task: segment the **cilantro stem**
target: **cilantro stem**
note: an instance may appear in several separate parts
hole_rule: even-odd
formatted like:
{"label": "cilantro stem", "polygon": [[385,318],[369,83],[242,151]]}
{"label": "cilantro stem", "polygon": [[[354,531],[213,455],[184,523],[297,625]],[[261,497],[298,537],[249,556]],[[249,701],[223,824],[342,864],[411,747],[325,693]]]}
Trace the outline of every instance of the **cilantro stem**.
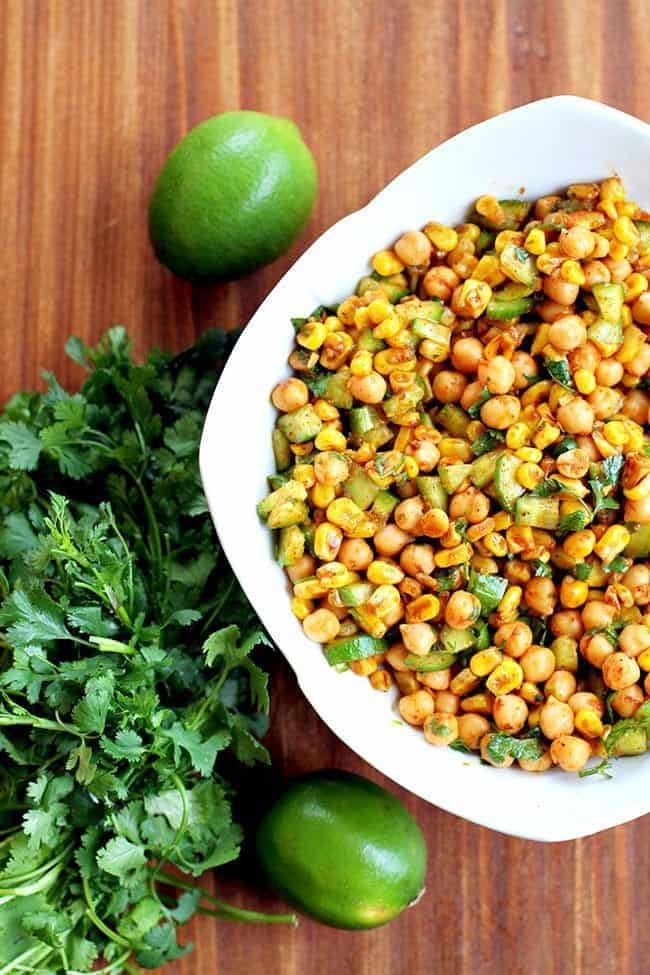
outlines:
{"label": "cilantro stem", "polygon": [[[35,972],[34,963],[39,964],[52,954],[51,948],[40,943],[28,949],[20,955],[11,960],[8,964],[0,968],[0,975],[8,975],[13,971],[20,971]],[[23,962],[30,960],[30,968],[23,967]],[[37,957],[32,956],[37,955]]]}
{"label": "cilantro stem", "polygon": [[140,479],[129,469],[125,468],[134,481],[139,491],[149,527],[150,546],[150,552],[154,577],[154,585],[151,591],[155,594],[161,592],[161,572],[163,560],[162,544],[158,522],[149,497]]}
{"label": "cilantro stem", "polygon": [[[109,975],[124,968],[125,964],[132,955],[132,949],[130,948],[109,964],[99,969],[93,969],[92,975]],[[88,973],[74,970],[69,970],[65,975],[88,975]]]}
{"label": "cilantro stem", "polygon": [[120,935],[107,926],[97,915],[87,879],[86,877],[82,877],[82,886],[85,900],[87,905],[86,912],[93,924],[107,937],[112,941],[122,947],[131,949],[130,943]]}
{"label": "cilantro stem", "polygon": [[74,726],[62,722],[57,722],[37,717],[27,712],[23,715],[14,715],[0,712],[0,727],[25,726],[31,726],[35,728],[57,732],[64,732],[80,738],[84,737],[80,731]]}
{"label": "cilantro stem", "polygon": [[173,887],[190,892],[198,889],[202,898],[215,905],[216,910],[199,907],[198,912],[206,915],[252,923],[287,924],[298,925],[298,920],[296,914],[271,914],[243,909],[227,903],[221,900],[202,888],[165,871],[161,871],[158,877],[158,882],[164,885]]}

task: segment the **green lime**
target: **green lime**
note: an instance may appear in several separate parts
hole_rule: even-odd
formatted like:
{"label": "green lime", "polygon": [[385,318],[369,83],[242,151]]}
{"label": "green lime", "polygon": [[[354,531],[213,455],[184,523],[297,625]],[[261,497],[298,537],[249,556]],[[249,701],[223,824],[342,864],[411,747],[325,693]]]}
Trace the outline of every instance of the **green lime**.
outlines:
{"label": "green lime", "polygon": [[261,865],[275,889],[291,903],[326,924],[347,929],[373,928],[388,922],[419,897],[423,891],[426,865],[426,848],[423,836],[416,822],[396,797],[367,779],[342,771],[326,771],[309,775],[292,782],[263,818],[257,834],[257,850]]}
{"label": "green lime", "polygon": [[223,280],[237,277],[272,261],[286,251],[304,228],[313,207],[317,189],[317,173],[315,163],[295,124],[289,120],[250,111],[233,111],[208,119],[189,132],[169,155],[157,179],[149,205],[149,233],[156,254],[160,261],[180,277],[195,281]]}

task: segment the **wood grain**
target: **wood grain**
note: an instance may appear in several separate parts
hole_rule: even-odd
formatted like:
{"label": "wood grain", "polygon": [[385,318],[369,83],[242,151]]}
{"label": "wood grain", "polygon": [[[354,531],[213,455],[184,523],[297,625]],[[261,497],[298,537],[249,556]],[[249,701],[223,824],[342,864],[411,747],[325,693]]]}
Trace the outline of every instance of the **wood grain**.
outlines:
{"label": "wood grain", "polygon": [[[43,366],[74,382],[79,376],[62,354],[63,340],[71,331],[92,340],[115,321],[128,325],[138,352],[155,343],[180,348],[211,323],[230,328],[244,322],[301,250],[337,218],[363,204],[401,169],[448,135],[504,109],[545,95],[568,92],[599,99],[650,120],[649,4],[640,0],[460,0],[240,0],[0,0],[0,213],[2,222],[0,388],[3,397],[36,381]],[[477,828],[401,793],[427,833],[430,852],[428,893],[419,906],[377,933],[340,933],[305,920],[297,931],[203,922],[190,927],[197,951],[168,970],[170,975],[303,975],[430,975],[641,975],[649,970],[650,936],[648,927],[650,818],[579,842],[544,847]],[[288,115],[297,121],[316,156],[321,174],[320,198],[306,233],[292,252],[269,268],[239,283],[195,290],[173,279],[155,263],[146,240],[146,203],[156,172],[173,143],[191,126],[210,114],[239,106]],[[273,722],[269,740],[278,776],[328,765],[349,768],[381,780],[327,731],[298,692],[288,668],[276,657],[273,668]],[[226,874],[221,886],[237,902],[269,909],[281,905],[258,887],[246,862]],[[264,793],[267,781],[255,779],[251,789]]]}

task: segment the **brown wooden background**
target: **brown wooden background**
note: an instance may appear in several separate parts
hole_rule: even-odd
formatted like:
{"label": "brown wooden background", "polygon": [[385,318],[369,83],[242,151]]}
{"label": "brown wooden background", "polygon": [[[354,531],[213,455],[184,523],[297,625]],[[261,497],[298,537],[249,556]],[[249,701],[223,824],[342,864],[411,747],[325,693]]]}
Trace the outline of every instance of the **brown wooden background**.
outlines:
{"label": "brown wooden background", "polygon": [[[455,131],[514,105],[559,92],[601,99],[650,121],[650,2],[639,0],[247,0],[0,0],[0,322],[0,396],[36,381],[42,366],[74,382],[78,377],[63,359],[63,340],[72,331],[90,340],[115,321],[128,325],[140,352],[154,342],[179,348],[212,323],[230,328],[245,321],[303,247],[340,216],[362,205],[402,168]],[[401,793],[427,833],[430,855],[428,893],[420,905],[383,930],[370,933],[339,933],[305,920],[297,931],[206,922],[193,926],[196,953],[169,970],[169,975],[303,975],[560,975],[642,975],[650,970],[649,818],[586,840],[549,847],[508,838],[465,823]],[[318,161],[322,185],[314,216],[299,246],[275,265],[239,283],[199,291],[174,280],[155,263],[146,239],[146,204],[156,171],[173,144],[187,129],[210,114],[240,106],[291,116],[298,122]],[[276,658],[273,668],[273,722],[269,742],[279,774],[333,765],[377,776],[329,733],[299,694],[288,668]],[[278,901],[230,872],[224,890],[247,906],[280,907]],[[522,164],[535,147],[522,145]]]}

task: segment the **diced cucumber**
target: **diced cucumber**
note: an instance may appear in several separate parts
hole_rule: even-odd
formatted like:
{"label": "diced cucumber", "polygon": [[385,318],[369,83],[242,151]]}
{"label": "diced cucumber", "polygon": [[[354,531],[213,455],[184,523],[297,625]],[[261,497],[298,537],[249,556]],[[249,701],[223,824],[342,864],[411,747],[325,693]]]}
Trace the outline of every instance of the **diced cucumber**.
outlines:
{"label": "diced cucumber", "polygon": [[374,428],[382,422],[381,418],[377,410],[374,406],[366,405],[367,406],[357,407],[350,410],[349,415],[350,429],[353,435],[361,435]]}
{"label": "diced cucumber", "polygon": [[453,436],[459,438],[464,437],[467,427],[470,422],[470,418],[466,412],[457,405],[448,403],[443,406],[436,417],[438,424]]}
{"label": "diced cucumber", "polygon": [[301,502],[305,500],[307,496],[306,490],[303,484],[294,480],[288,480],[285,484],[270,493],[261,501],[257,504],[257,512],[260,518],[266,520],[273,509],[279,505],[289,501],[297,501]]}
{"label": "diced cucumber", "polygon": [[471,464],[454,464],[443,466],[438,468],[441,485],[448,494],[450,494],[457,490],[464,481],[470,477],[472,466]]}
{"label": "diced cucumber", "polygon": [[440,631],[440,641],[445,650],[451,653],[458,654],[470,649],[475,645],[476,636],[470,629],[456,629],[445,624]]}
{"label": "diced cucumber", "polygon": [[499,222],[492,221],[478,213],[474,219],[478,224],[486,229],[494,231],[500,231],[505,229],[516,230],[525,223],[531,208],[531,203],[520,199],[504,199],[498,201],[503,213],[503,219]]}
{"label": "diced cucumber", "polygon": [[390,515],[399,502],[399,498],[395,496],[390,492],[386,490],[379,490],[371,509],[371,513],[380,524],[386,524]]}
{"label": "diced cucumber", "polygon": [[364,605],[370,597],[375,587],[370,583],[362,583],[360,582],[341,587],[338,591],[341,601],[344,606],[353,607]]}
{"label": "diced cucumber", "polygon": [[592,289],[592,293],[596,302],[600,316],[607,322],[616,324],[620,322],[622,309],[624,304],[625,291],[622,283],[598,283],[593,285]]}
{"label": "diced cucumber", "polygon": [[[616,756],[631,756],[643,754],[646,752],[648,744],[648,735],[643,725],[636,726],[638,727],[631,726],[617,734],[615,743],[609,754]],[[612,730],[616,731],[616,725],[614,725]],[[607,748],[607,738],[605,742]]]}
{"label": "diced cucumber", "polygon": [[431,384],[427,376],[417,374],[415,378],[416,382],[424,394],[420,404],[421,405],[428,403],[432,398],[433,394]]}
{"label": "diced cucumber", "polygon": [[404,658],[404,664],[411,669],[419,673],[435,672],[447,669],[455,663],[456,657],[456,653],[445,651],[434,651],[422,656],[410,654]]}
{"label": "diced cucumber", "polygon": [[475,635],[474,650],[483,650],[488,648],[492,644],[488,627],[484,620],[480,620],[472,627],[472,631]]}
{"label": "diced cucumber", "polygon": [[292,525],[281,529],[279,535],[276,553],[276,558],[281,567],[285,567],[293,565],[303,557],[305,548],[305,537],[301,529],[296,525]]}
{"label": "diced cucumber", "polygon": [[495,234],[488,231],[482,228],[475,246],[477,256],[482,256],[487,251],[494,247]]}
{"label": "diced cucumber", "polygon": [[291,478],[290,473],[285,472],[283,473],[277,473],[268,476],[267,481],[272,491],[274,491],[286,484]]}
{"label": "diced cucumber", "polygon": [[425,320],[431,322],[439,322],[445,313],[445,307],[439,299],[426,300],[414,299],[402,303],[396,307],[396,312],[399,318],[404,325],[411,325],[416,319]]}
{"label": "diced cucumber", "polygon": [[640,220],[635,220],[634,223],[640,235],[640,249],[643,254],[647,253],[650,249],[650,221]]}
{"label": "diced cucumber", "polygon": [[385,652],[388,648],[388,642],[382,638],[375,638],[365,634],[344,638],[340,638],[324,646],[325,655],[330,665],[335,665],[361,659]]}
{"label": "diced cucumber", "polygon": [[273,507],[267,518],[267,524],[270,529],[279,529],[294,525],[299,525],[306,521],[309,516],[309,510],[305,502],[296,500],[287,500]]}
{"label": "diced cucumber", "polygon": [[499,299],[498,292],[492,298],[488,304],[485,314],[490,319],[498,321],[516,319],[530,311],[534,304],[534,298],[531,296],[512,299]]}
{"label": "diced cucumber", "polygon": [[643,524],[630,530],[631,538],[623,553],[628,557],[637,559],[642,558],[650,558],[650,524]]}
{"label": "diced cucumber", "polygon": [[488,614],[497,608],[507,588],[508,584],[507,579],[497,575],[476,573],[472,575],[468,588],[480,601],[483,613]]}
{"label": "diced cucumber", "polygon": [[362,297],[367,291],[382,291],[388,301],[394,304],[402,298],[410,294],[408,289],[392,282],[388,279],[378,279],[368,276],[360,279],[356,290],[357,296]]}
{"label": "diced cucumber", "polygon": [[447,494],[442,485],[440,477],[434,476],[422,476],[416,478],[416,486],[422,498],[433,508],[441,509],[446,511],[447,507]]}
{"label": "diced cucumber", "polygon": [[599,318],[588,327],[587,334],[589,340],[593,342],[602,353],[609,355],[612,347],[619,346],[623,340],[623,329],[621,323],[608,322],[601,318]]}
{"label": "diced cucumber", "polygon": [[375,484],[365,471],[358,465],[352,464],[350,467],[350,473],[343,486],[343,492],[345,496],[355,502],[360,509],[365,510],[373,503],[379,492],[379,486]]}
{"label": "diced cucumber", "polygon": [[377,449],[386,444],[393,439],[394,433],[386,423],[380,421],[380,423],[360,436],[361,441],[369,444]]}
{"label": "diced cucumber", "polygon": [[543,498],[528,494],[516,500],[514,519],[516,525],[525,525],[550,531],[557,529],[560,521],[560,503],[558,498],[554,497]]}
{"label": "diced cucumber", "polygon": [[412,331],[420,338],[430,338],[430,326],[431,324],[440,322],[445,307],[442,301],[434,300],[421,304],[422,317],[415,317],[411,322]]}
{"label": "diced cucumber", "polygon": [[579,657],[576,641],[566,636],[555,638],[549,647],[555,656],[555,665],[557,670],[568,670],[573,673],[577,672],[579,664]]}
{"label": "diced cucumber", "polygon": [[537,275],[537,270],[534,257],[529,252],[513,243],[507,243],[500,254],[500,265],[505,274],[512,280],[530,287],[534,285]]}
{"label": "diced cucumber", "polygon": [[290,467],[293,459],[292,453],[291,453],[288,439],[281,429],[276,427],[272,432],[272,447],[277,471],[283,471]]}
{"label": "diced cucumber", "polygon": [[516,472],[522,461],[513,454],[505,451],[496,461],[494,479],[495,489],[499,502],[504,509],[509,512],[513,510],[516,500],[523,495],[525,490],[516,479]]}
{"label": "diced cucumber", "polygon": [[384,401],[382,405],[385,413],[388,418],[392,420],[404,413],[413,410],[424,396],[424,390],[420,384],[416,383],[404,391],[393,396]]}
{"label": "diced cucumber", "polygon": [[292,412],[285,414],[278,419],[277,426],[291,443],[302,443],[314,439],[321,429],[322,421],[310,403]]}
{"label": "diced cucumber", "polygon": [[577,441],[573,438],[568,436],[551,446],[550,451],[554,457],[558,457],[563,453],[567,451],[577,449],[578,445]]}
{"label": "diced cucumber", "polygon": [[474,486],[481,489],[494,480],[498,461],[503,454],[503,450],[495,450],[478,457],[472,464],[470,478]]}
{"label": "diced cucumber", "polygon": [[363,330],[360,334],[357,340],[357,347],[359,350],[368,351],[374,354],[375,353],[385,348],[385,344],[382,340],[375,337],[372,330],[368,328]]}
{"label": "diced cucumber", "polygon": [[328,379],[325,397],[330,403],[338,408],[345,409],[351,409],[353,405],[353,399],[352,395],[347,388],[347,383],[351,376],[350,370],[346,367],[331,374]]}

